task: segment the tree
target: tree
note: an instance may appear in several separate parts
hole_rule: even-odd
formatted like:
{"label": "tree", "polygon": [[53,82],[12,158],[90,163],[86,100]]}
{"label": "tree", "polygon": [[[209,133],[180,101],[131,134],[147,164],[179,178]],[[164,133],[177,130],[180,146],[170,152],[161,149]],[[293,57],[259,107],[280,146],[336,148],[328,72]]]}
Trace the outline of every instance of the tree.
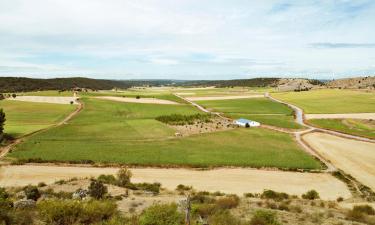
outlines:
{"label": "tree", "polygon": [[13,98],[16,98],[17,95],[14,93],[12,95]]}
{"label": "tree", "polygon": [[36,186],[32,186],[31,185],[27,186],[24,190],[24,194],[25,193],[27,199],[31,199],[35,201],[37,201],[40,197],[41,195],[37,187]]}
{"label": "tree", "polygon": [[129,183],[130,185],[130,180],[132,176],[132,174],[130,170],[126,168],[123,168],[119,170],[117,174],[118,184],[120,186],[124,187],[128,185]]}
{"label": "tree", "polygon": [[107,187],[100,181],[96,180],[92,180],[89,187],[88,186],[89,195],[94,198],[97,199],[102,199],[103,197],[107,192]]}
{"label": "tree", "polygon": [[5,122],[6,121],[5,114],[3,111],[3,109],[0,109],[0,141],[4,140],[3,139],[4,133],[3,134]]}
{"label": "tree", "polygon": [[311,190],[309,191],[305,194],[302,195],[302,198],[305,199],[311,200],[318,199],[320,198],[318,192],[314,190]]}

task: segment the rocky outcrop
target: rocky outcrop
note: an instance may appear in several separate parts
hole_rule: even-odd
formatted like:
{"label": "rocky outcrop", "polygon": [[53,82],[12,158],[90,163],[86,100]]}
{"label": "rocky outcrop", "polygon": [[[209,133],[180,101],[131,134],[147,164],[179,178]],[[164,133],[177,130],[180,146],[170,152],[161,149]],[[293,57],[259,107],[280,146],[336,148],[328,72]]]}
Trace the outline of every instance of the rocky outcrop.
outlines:
{"label": "rocky outcrop", "polygon": [[375,76],[370,76],[366,77],[361,77],[342,79],[334,80],[327,83],[327,87],[335,88],[350,89],[370,89],[374,90],[375,88]]}

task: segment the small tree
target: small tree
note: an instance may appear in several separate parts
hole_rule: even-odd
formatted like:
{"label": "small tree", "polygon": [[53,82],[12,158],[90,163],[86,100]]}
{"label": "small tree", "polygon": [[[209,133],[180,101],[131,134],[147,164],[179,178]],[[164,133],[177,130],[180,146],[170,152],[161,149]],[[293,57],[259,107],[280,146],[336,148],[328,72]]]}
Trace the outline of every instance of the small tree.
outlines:
{"label": "small tree", "polygon": [[301,198],[311,200],[318,199],[320,198],[318,192],[314,190],[311,190],[309,191],[301,196],[303,197]]}
{"label": "small tree", "polygon": [[3,139],[4,135],[3,131],[4,131],[5,120],[6,122],[5,113],[4,114],[3,109],[0,109],[0,143]]}
{"label": "small tree", "polygon": [[132,176],[132,174],[130,170],[126,168],[123,168],[119,170],[117,174],[118,184],[118,185],[123,187],[127,186],[131,182],[130,180]]}
{"label": "small tree", "polygon": [[16,98],[17,95],[14,93],[12,95],[13,98]]}
{"label": "small tree", "polygon": [[102,181],[92,180],[89,187],[88,186],[89,195],[94,198],[97,199],[102,199],[103,197],[107,192],[107,187],[103,185]]}
{"label": "small tree", "polygon": [[37,187],[35,186],[29,186],[31,185],[27,186],[24,190],[24,194],[25,193],[27,199],[31,199],[35,201],[37,201],[40,197],[41,195]]}

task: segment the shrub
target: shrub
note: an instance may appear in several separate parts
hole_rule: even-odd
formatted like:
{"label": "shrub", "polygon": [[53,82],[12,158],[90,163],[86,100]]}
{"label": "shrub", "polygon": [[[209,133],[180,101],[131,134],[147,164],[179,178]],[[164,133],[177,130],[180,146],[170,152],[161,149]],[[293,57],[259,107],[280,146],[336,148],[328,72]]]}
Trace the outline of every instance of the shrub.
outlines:
{"label": "shrub", "polygon": [[243,224],[242,221],[241,221],[235,217],[227,210],[223,211],[219,211],[209,217],[208,222],[208,224],[219,225],[238,225]]}
{"label": "shrub", "polygon": [[130,170],[126,168],[124,168],[120,169],[117,173],[118,185],[124,187],[128,185],[129,183],[130,185],[131,180],[130,180],[132,176],[132,174]]}
{"label": "shrub", "polygon": [[30,185],[26,187],[25,186],[24,191],[25,195],[27,199],[31,199],[35,201],[37,201],[40,197],[41,195],[37,187],[36,186],[32,186]]}
{"label": "shrub", "polygon": [[205,193],[200,192],[199,193],[193,194],[190,199],[192,203],[201,203],[199,204],[206,203],[214,203],[216,200],[213,198],[204,194]]}
{"label": "shrub", "polygon": [[248,198],[252,198],[256,196],[252,193],[244,193],[244,197]]}
{"label": "shrub", "polygon": [[318,192],[314,190],[311,190],[309,191],[301,196],[303,197],[301,198],[311,200],[318,199],[320,198]]}
{"label": "shrub", "polygon": [[5,188],[0,188],[0,200],[4,200],[8,198],[9,196],[10,195],[6,192]]}
{"label": "shrub", "polygon": [[261,198],[268,199],[272,199],[276,201],[279,201],[284,200],[289,198],[289,195],[285,193],[280,192],[276,192],[272,190],[264,190],[262,194],[261,193]]}
{"label": "shrub", "polygon": [[158,194],[160,191],[161,184],[159,183],[137,183],[139,184],[135,184],[136,188],[142,190],[148,191],[154,193],[154,194]]}
{"label": "shrub", "polygon": [[231,195],[231,196],[220,198],[217,200],[216,201],[216,206],[221,209],[229,209],[234,208],[238,206],[240,201],[239,197],[235,195]]}
{"label": "shrub", "polygon": [[182,184],[179,184],[176,188],[177,191],[187,191],[192,190],[192,187],[190,186],[186,186]]}
{"label": "shrub", "polygon": [[353,211],[354,211],[362,213],[369,215],[375,215],[375,210],[369,205],[358,205],[353,207]]}
{"label": "shrub", "polygon": [[99,181],[106,184],[111,184],[115,185],[117,181],[115,177],[112,175],[105,175],[104,174],[100,175],[97,179]]}
{"label": "shrub", "polygon": [[103,183],[99,181],[95,180],[92,180],[88,188],[89,195],[92,197],[96,199],[101,199],[107,192],[107,187],[103,185]]}
{"label": "shrub", "polygon": [[257,210],[254,214],[250,222],[250,225],[278,225],[280,224],[277,218],[277,216],[275,212],[273,212],[265,210]]}
{"label": "shrub", "polygon": [[91,224],[97,222],[101,222],[109,219],[118,214],[117,208],[115,203],[110,201],[100,201],[94,200],[86,202],[77,201],[73,200],[50,200],[42,200],[38,205],[38,211],[42,221],[48,224],[55,225],[87,224]]}
{"label": "shrub", "polygon": [[342,202],[344,200],[343,197],[338,197],[337,200],[337,202]]}
{"label": "shrub", "polygon": [[183,223],[184,218],[183,214],[178,211],[177,209],[177,205],[175,204],[156,204],[144,210],[142,214],[140,216],[140,225],[179,225]]}

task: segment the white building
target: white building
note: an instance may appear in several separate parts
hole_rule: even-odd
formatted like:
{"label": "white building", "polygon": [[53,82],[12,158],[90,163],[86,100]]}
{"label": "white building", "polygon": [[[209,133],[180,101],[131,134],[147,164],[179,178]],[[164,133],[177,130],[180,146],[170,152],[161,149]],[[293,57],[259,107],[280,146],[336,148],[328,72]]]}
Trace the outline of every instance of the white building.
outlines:
{"label": "white building", "polygon": [[260,123],[258,122],[245,119],[241,118],[242,119],[235,120],[235,124],[243,127],[256,127],[260,126]]}

